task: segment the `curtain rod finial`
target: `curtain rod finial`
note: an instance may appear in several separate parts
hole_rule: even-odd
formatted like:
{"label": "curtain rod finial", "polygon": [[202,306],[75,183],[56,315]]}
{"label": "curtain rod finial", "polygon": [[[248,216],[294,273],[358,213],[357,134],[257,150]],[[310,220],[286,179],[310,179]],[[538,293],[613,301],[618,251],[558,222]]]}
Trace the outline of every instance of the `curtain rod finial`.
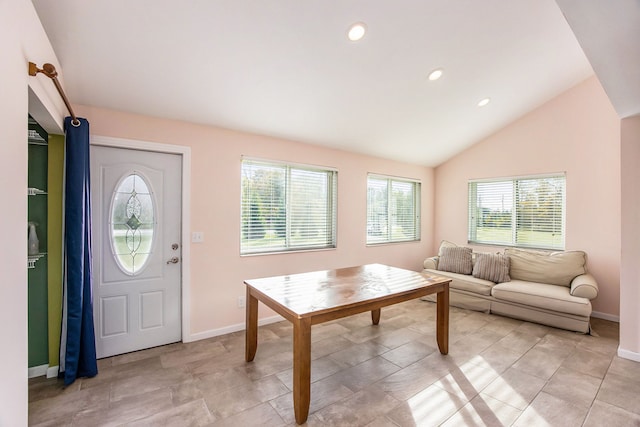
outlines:
{"label": "curtain rod finial", "polygon": [[58,74],[54,65],[49,63],[45,63],[43,66],[43,70],[44,74],[51,78],[57,77]]}

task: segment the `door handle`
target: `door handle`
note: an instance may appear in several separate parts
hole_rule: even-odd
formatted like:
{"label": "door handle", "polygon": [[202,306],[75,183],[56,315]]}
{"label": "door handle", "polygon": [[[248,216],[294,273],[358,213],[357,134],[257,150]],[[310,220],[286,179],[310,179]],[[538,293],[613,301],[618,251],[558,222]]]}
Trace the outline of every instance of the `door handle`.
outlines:
{"label": "door handle", "polygon": [[175,264],[179,262],[179,258],[174,256],[175,257],[173,257],[169,260],[165,263],[168,264]]}

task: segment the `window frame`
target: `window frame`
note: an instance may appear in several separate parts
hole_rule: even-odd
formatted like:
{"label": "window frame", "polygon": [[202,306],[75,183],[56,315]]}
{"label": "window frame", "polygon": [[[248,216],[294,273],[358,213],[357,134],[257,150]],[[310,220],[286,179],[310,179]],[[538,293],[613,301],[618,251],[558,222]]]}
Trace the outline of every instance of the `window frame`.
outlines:
{"label": "window frame", "polygon": [[[337,212],[338,170],[331,167],[305,164],[267,159],[248,157],[243,156],[241,160],[240,209],[240,256],[249,256],[324,250],[330,250],[337,248]],[[253,247],[245,244],[244,232],[245,220],[245,190],[244,186],[245,164],[262,165],[266,168],[284,169],[285,173],[283,188],[284,194],[284,214],[285,218],[284,222],[285,234],[283,245],[266,245],[262,247]],[[328,238],[326,242],[321,244],[292,244],[292,219],[291,190],[292,180],[291,171],[319,172],[327,174],[326,213],[325,222],[329,229],[327,233]]]}
{"label": "window frame", "polygon": [[[367,173],[367,180],[366,221],[365,240],[367,246],[374,246],[388,244],[416,242],[421,240],[421,180],[373,173]],[[414,234],[408,238],[393,238],[395,224],[389,227],[390,218],[394,216],[392,213],[393,206],[392,202],[393,192],[393,183],[412,184],[413,212],[412,218]],[[371,226],[370,219],[372,215],[370,211],[371,204],[370,199],[371,194],[370,179],[382,181],[386,181],[387,185],[387,195],[386,238],[382,239],[371,239],[369,230]]]}
{"label": "window frame", "polygon": [[[565,249],[566,233],[566,172],[544,174],[482,179],[472,179],[468,181],[468,194],[467,203],[468,225],[467,242],[471,244],[547,250],[556,250],[561,251]],[[559,242],[546,244],[542,240],[528,242],[519,239],[519,233],[522,228],[519,221],[522,217],[520,206],[517,199],[523,181],[541,181],[551,179],[561,179],[562,186],[559,200],[557,197],[551,200],[561,204],[561,211],[558,219],[551,222],[551,227],[555,226],[556,221],[560,223],[560,229],[561,237]],[[483,183],[510,183],[512,190],[510,196],[512,201],[510,217],[511,225],[510,241],[502,240],[483,240],[478,238],[478,220],[477,222],[479,203],[476,185]],[[530,227],[540,227],[549,226],[549,219],[543,219],[531,223]],[[531,221],[539,218],[527,217]]]}

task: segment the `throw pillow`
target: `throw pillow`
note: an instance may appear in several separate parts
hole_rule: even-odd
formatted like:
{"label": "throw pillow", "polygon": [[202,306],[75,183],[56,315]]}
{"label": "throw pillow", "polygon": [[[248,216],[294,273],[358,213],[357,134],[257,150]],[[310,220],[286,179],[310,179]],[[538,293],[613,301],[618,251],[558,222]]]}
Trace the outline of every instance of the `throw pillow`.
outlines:
{"label": "throw pillow", "polygon": [[460,247],[456,244],[446,240],[442,240],[439,248],[438,255],[438,256],[442,256],[443,252],[443,249],[449,247]]}
{"label": "throw pillow", "polygon": [[472,249],[465,247],[441,247],[441,254],[439,258],[437,269],[441,271],[463,274],[471,274],[473,269],[472,260]]}
{"label": "throw pillow", "polygon": [[497,283],[509,282],[511,279],[509,275],[510,265],[510,260],[509,256],[500,254],[478,253],[476,256],[476,261],[473,270],[472,275],[477,278],[491,281]]}

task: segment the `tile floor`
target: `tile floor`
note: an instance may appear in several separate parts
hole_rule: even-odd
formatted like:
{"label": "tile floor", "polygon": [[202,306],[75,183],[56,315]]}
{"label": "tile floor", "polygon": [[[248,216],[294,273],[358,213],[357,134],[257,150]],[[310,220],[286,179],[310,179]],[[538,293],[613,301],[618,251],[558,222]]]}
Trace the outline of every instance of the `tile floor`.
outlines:
{"label": "tile floor", "polygon": [[[603,426],[640,426],[640,363],[617,358],[618,324],[594,318],[593,327],[598,336],[588,336],[497,316],[452,308],[450,320],[450,355],[440,355],[435,342],[435,304],[416,300],[383,309],[380,326],[372,326],[367,313],[316,326],[312,329],[312,390],[309,426]],[[100,360],[98,377],[79,380],[65,390],[58,379],[35,378],[29,381],[29,424],[36,426],[96,426],[100,425],[165,426],[295,426],[291,394],[292,329],[288,321],[260,327],[257,357],[252,363],[244,363],[244,334],[240,332],[187,344],[179,343]]]}

